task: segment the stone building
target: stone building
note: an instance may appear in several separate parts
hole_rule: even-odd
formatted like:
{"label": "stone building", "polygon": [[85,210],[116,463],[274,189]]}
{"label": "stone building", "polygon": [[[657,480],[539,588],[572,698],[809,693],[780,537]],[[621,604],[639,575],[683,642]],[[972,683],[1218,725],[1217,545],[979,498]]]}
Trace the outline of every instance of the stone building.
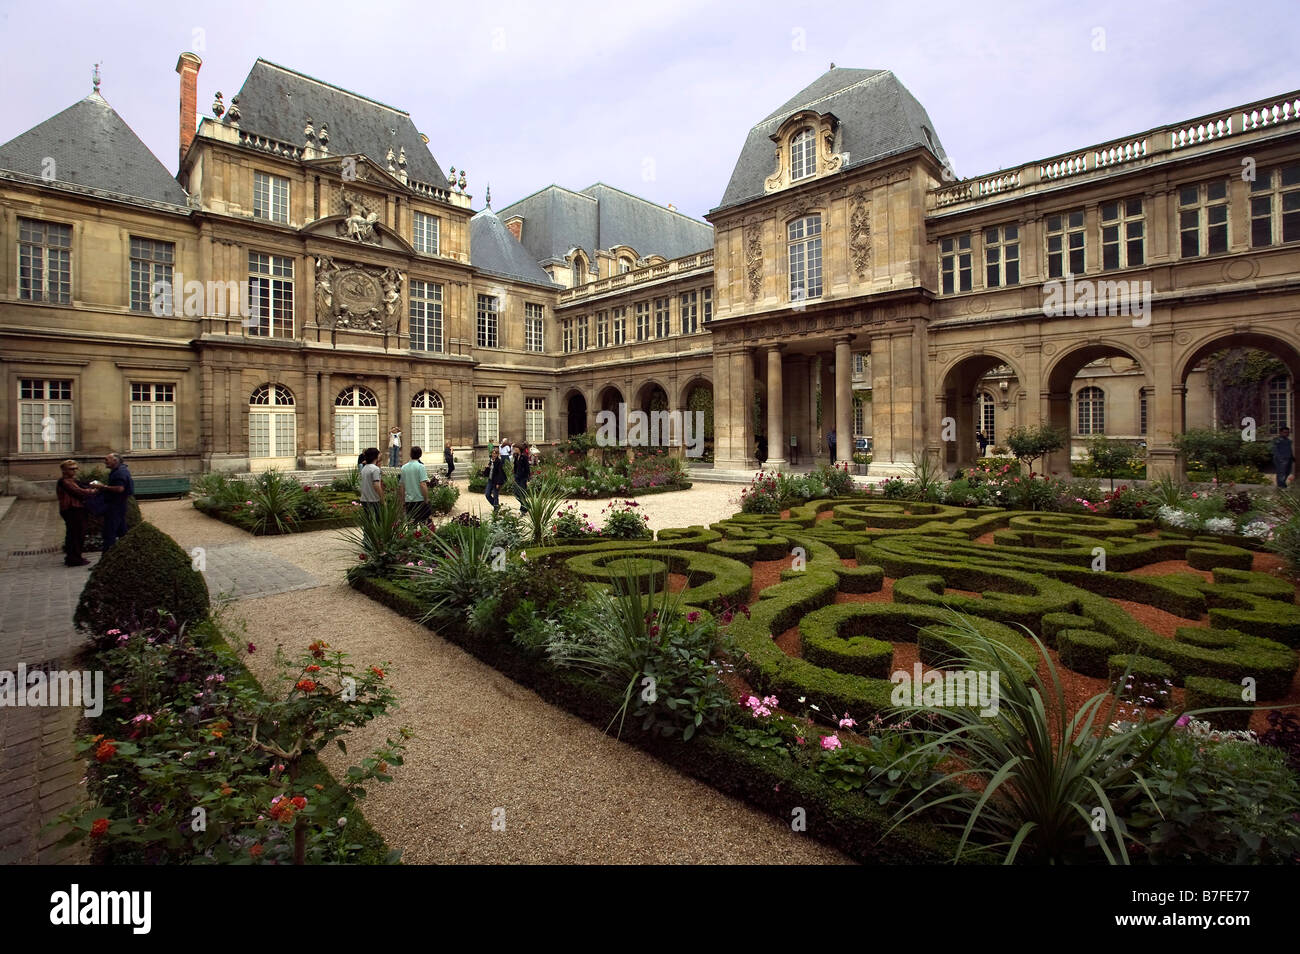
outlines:
{"label": "stone building", "polygon": [[345,467],[398,424],[412,443],[469,454],[504,436],[547,444],[589,429],[601,409],[703,410],[711,423],[709,447],[719,469],[750,470],[762,436],[771,467],[826,456],[828,431],[873,439],[873,473],[905,472],[926,452],[954,466],[976,454],[975,432],[1046,420],[1070,428],[1076,455],[1093,432],[1146,440],[1155,472],[1177,466],[1172,435],[1212,417],[1203,359],[1228,346],[1260,347],[1281,359],[1287,372],[1262,383],[1269,427],[1292,420],[1300,358],[1300,146],[1294,93],[972,179],[958,179],[925,110],[889,71],[832,69],[752,127],[709,225],[601,183],[576,192],[554,184],[499,210],[472,208],[465,170],[443,169],[408,113],[260,59],[236,94],[197,120],[198,56],[180,55],[179,173],[172,177],[98,91],[0,147],[0,335],[0,477],[49,480],[57,460],[123,449],[137,474]]}

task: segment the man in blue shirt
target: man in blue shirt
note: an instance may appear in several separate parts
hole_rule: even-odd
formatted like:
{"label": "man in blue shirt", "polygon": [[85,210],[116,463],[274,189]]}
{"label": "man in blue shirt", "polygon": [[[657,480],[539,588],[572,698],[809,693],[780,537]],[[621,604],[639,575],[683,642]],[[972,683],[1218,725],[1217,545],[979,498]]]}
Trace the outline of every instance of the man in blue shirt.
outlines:
{"label": "man in blue shirt", "polygon": [[104,492],[106,509],[103,520],[103,552],[106,553],[118,539],[127,533],[126,516],[128,505],[128,498],[134,495],[134,485],[132,477],[120,454],[111,451],[103,460],[110,471],[107,485],[100,485],[100,490]]}

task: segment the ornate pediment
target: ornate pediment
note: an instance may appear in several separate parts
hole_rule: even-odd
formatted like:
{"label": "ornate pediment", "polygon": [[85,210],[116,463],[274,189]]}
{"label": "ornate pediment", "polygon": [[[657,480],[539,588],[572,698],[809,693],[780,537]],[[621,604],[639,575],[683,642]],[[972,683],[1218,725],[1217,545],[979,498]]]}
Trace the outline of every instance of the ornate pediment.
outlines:
{"label": "ornate pediment", "polygon": [[327,255],[316,258],[316,303],[317,323],[326,328],[395,333],[402,313],[402,291],[406,276],[396,269],[335,260]]}
{"label": "ornate pediment", "polygon": [[[845,161],[844,155],[835,150],[839,121],[831,112],[822,114],[807,108],[798,112],[787,118],[770,138],[776,143],[774,172],[765,180],[765,193],[771,193],[814,178],[818,178],[838,171]],[[796,181],[791,181],[789,157],[793,139],[803,130],[810,127],[814,130],[815,152],[815,171],[811,177],[802,178]]]}

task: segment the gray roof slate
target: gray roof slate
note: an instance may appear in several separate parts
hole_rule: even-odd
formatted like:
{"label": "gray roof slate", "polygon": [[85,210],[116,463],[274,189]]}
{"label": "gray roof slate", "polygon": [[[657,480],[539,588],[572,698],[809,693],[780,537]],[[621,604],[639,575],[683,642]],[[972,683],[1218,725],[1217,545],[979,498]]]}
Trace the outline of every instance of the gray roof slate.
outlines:
{"label": "gray roof slate", "polygon": [[366,155],[382,169],[387,169],[387,153],[390,145],[395,154],[405,147],[408,176],[443,189],[447,188],[447,179],[407,112],[394,108],[266,60],[258,58],[239,91],[240,129],[300,146],[305,142],[304,129],[309,116],[319,136],[322,125],[328,126],[330,155]]}
{"label": "gray roof slate", "polygon": [[774,145],[770,138],[788,117],[804,108],[832,114],[840,121],[837,151],[849,153],[849,162],[841,168],[852,169],[916,147],[928,149],[942,164],[947,157],[925,109],[891,71],[833,68],[755,125],[750,131],[717,210],[764,195],[764,182],[774,169]]}
{"label": "gray roof slate", "polygon": [[642,258],[657,254],[670,259],[713,248],[712,226],[600,182],[577,192],[555,185],[549,186],[502,209],[499,214],[503,220],[516,215],[523,217],[522,245],[537,262],[562,261],[574,247],[582,248],[589,257],[597,249],[606,250],[618,245],[631,246]]}
{"label": "gray roof slate", "polygon": [[470,221],[470,255],[471,265],[480,272],[550,288],[558,287],[491,209],[484,209],[473,216]]}
{"label": "gray roof slate", "polygon": [[32,177],[41,177],[46,157],[54,159],[54,181],[75,187],[97,190],[125,198],[141,199],[184,207],[188,206],[187,195],[171,173],[106,101],[97,93],[93,93],[66,109],[0,146],[0,169]]}

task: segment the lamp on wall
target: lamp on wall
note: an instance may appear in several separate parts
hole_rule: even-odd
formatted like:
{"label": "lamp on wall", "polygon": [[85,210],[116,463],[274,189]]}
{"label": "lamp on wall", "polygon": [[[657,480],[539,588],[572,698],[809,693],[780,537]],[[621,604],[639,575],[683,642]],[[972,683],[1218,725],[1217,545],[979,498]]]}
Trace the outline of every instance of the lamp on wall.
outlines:
{"label": "lamp on wall", "polygon": [[1009,386],[1009,382],[1005,379],[1004,379],[999,382],[999,388],[1004,392],[1008,391]]}

